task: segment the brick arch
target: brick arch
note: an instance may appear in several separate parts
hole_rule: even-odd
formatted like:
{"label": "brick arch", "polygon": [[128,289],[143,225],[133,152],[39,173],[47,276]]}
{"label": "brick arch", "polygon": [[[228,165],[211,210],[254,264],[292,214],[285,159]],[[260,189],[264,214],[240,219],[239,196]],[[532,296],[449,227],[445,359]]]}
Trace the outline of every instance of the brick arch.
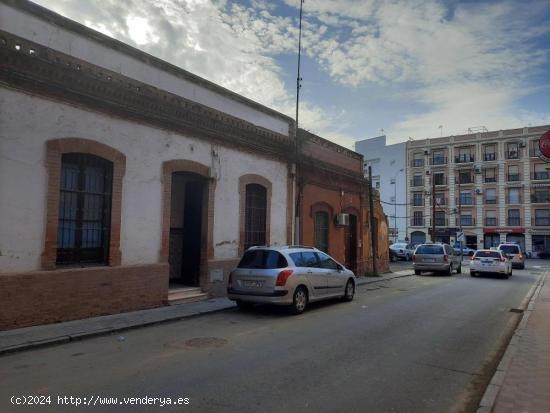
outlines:
{"label": "brick arch", "polygon": [[358,223],[360,223],[360,213],[358,209],[356,207],[352,206],[347,206],[349,207],[344,208],[343,213],[346,213],[351,214],[356,216],[358,220]]}
{"label": "brick arch", "polygon": [[122,182],[125,173],[126,161],[125,154],[105,144],[93,140],[81,138],[60,138],[46,141],[46,166],[48,177],[47,202],[46,209],[46,224],[44,250],[41,256],[41,265],[44,270],[54,270],[56,266],[58,223],[60,189],[61,163],[63,153],[82,153],[94,155],[105,159],[113,163],[112,199],[111,204],[111,222],[108,261],[110,266],[118,266],[121,262],[120,239],[121,219]]}
{"label": "brick arch", "polygon": [[270,232],[271,210],[272,188],[272,182],[260,175],[256,174],[246,174],[239,177],[239,255],[244,254],[245,228],[245,215],[246,193],[246,186],[250,184],[257,184],[266,188],[266,243],[270,244]]}
{"label": "brick arch", "polygon": [[331,222],[334,218],[334,210],[332,206],[328,203],[324,201],[320,201],[313,203],[310,207],[310,217],[314,217],[315,213],[320,211],[324,211],[328,213],[329,215],[329,222]]}
{"label": "brick arch", "polygon": [[[207,220],[207,232],[206,249],[203,254],[204,260],[214,258],[213,237],[214,205],[216,180],[210,178],[210,167],[192,160],[177,159],[163,162],[162,166],[163,204],[162,212],[161,243],[161,248],[159,254],[160,262],[168,262],[169,249],[171,204],[172,174],[176,172],[186,172],[196,174],[208,179]],[[201,267],[205,268],[205,266],[201,264]]]}

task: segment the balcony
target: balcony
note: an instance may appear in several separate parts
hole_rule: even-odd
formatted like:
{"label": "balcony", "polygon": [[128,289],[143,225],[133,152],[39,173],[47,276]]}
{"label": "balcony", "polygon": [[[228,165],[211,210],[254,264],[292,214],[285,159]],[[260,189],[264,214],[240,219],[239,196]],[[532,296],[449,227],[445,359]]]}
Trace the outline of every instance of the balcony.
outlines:
{"label": "balcony", "polygon": [[436,217],[435,220],[435,226],[438,227],[447,227],[448,225],[448,219],[444,218],[440,218]]}
{"label": "balcony", "polygon": [[497,154],[495,153],[484,153],[483,158],[484,161],[493,161],[497,160]]}
{"label": "balcony", "polygon": [[471,184],[475,183],[475,180],[473,176],[459,176],[457,180],[456,181],[460,184]]}
{"label": "balcony", "polygon": [[466,163],[475,162],[475,156],[472,154],[463,154],[455,156],[455,163]]}
{"label": "balcony", "polygon": [[413,179],[410,181],[410,185],[411,187],[415,187],[424,186],[424,181],[421,177],[420,179]]}
{"label": "balcony", "polygon": [[546,180],[550,179],[550,172],[546,171],[541,171],[539,172],[532,172],[531,175],[531,179],[534,180]]}
{"label": "balcony", "polygon": [[[448,204],[448,200],[446,198],[442,197],[440,197],[436,195],[436,205],[439,206],[444,206]],[[432,205],[432,199],[430,196],[430,200],[429,205]]]}
{"label": "balcony", "polygon": [[415,159],[411,160],[411,167],[423,167],[425,164],[424,159]]}
{"label": "balcony", "polygon": [[485,226],[492,227],[496,227],[497,225],[497,218],[495,217],[486,217],[485,220]]}
{"label": "balcony", "polygon": [[540,157],[541,153],[540,149],[537,147],[535,148],[531,148],[529,151],[529,156],[532,157]]}
{"label": "balcony", "polygon": [[439,177],[435,175],[434,174],[434,179],[436,187],[438,185],[447,185],[447,178],[445,177]]}
{"label": "balcony", "polygon": [[474,205],[476,204],[475,199],[474,197],[469,196],[467,197],[460,197],[459,199],[460,205],[465,206],[469,206]]}
{"label": "balcony", "polygon": [[521,218],[519,217],[508,217],[507,222],[507,226],[520,226],[521,224]]}
{"label": "balcony", "polygon": [[430,162],[432,166],[445,165],[448,163],[448,158],[446,157],[439,156],[431,158]]}
{"label": "balcony", "polygon": [[494,198],[485,198],[484,200],[484,204],[489,205],[494,205],[498,202],[496,197]]}
{"label": "balcony", "polygon": [[507,151],[505,154],[506,159],[519,159],[519,151],[511,150],[512,151]]}
{"label": "balcony", "polygon": [[515,205],[524,203],[523,202],[523,198],[521,195],[513,198],[509,197],[511,196],[506,197],[506,203],[509,204]]}
{"label": "balcony", "polygon": [[550,216],[546,217],[534,217],[532,218],[532,222],[533,226],[550,226]]}
{"label": "balcony", "polygon": [[410,226],[415,227],[424,227],[424,219],[422,218],[412,218],[410,221]]}
{"label": "balcony", "polygon": [[412,206],[424,206],[424,198],[413,198]]}
{"label": "balcony", "polygon": [[484,179],[484,183],[496,183],[497,181],[496,176],[492,177],[489,177],[485,176]]}
{"label": "balcony", "polygon": [[519,174],[508,174],[507,177],[507,181],[510,182],[516,182],[521,180],[521,175]]}
{"label": "balcony", "polygon": [[531,194],[531,203],[550,203],[550,188],[548,188],[548,193],[539,193]]}

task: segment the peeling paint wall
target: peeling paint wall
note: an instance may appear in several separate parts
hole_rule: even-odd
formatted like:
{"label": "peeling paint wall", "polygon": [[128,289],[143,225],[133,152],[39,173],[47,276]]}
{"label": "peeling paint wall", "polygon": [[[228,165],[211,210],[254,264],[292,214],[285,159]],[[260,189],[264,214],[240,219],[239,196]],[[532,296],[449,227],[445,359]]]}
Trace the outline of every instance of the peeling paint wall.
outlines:
{"label": "peeling paint wall", "polygon": [[189,159],[211,167],[217,177],[214,222],[214,260],[236,259],[238,251],[239,223],[239,198],[238,187],[239,177],[244,174],[259,174],[271,181],[273,187],[270,243],[286,244],[287,172],[286,164],[249,153],[211,144],[193,137],[181,135],[45,99],[3,88],[0,91],[0,201],[0,272],[30,271],[39,269],[44,243],[47,172],[45,166],[46,140],[68,137],[92,139],[111,146],[126,155],[126,173],[123,180],[121,240],[122,265],[155,263],[159,261],[162,208],[162,162],[174,159]]}

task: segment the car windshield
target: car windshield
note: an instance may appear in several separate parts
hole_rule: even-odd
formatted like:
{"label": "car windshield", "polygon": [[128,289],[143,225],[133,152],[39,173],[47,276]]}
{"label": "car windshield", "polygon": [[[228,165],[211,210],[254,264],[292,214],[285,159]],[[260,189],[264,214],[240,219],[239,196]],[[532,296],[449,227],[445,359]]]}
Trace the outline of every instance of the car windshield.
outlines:
{"label": "car windshield", "polygon": [[496,258],[500,259],[501,257],[500,253],[497,251],[477,251],[475,255],[475,257],[480,258]]}
{"label": "car windshield", "polygon": [[442,246],[438,245],[422,245],[417,248],[415,253],[418,254],[433,254],[431,255],[443,254],[443,250]]}
{"label": "car windshield", "polygon": [[500,250],[507,254],[517,254],[520,252],[519,247],[520,246],[514,245],[501,245],[500,248]]}
{"label": "car windshield", "polygon": [[405,249],[407,246],[407,244],[394,244],[390,246],[393,248],[398,248]]}
{"label": "car windshield", "polygon": [[286,268],[288,264],[284,256],[282,256],[279,252],[270,250],[249,250],[244,254],[237,268],[271,269]]}

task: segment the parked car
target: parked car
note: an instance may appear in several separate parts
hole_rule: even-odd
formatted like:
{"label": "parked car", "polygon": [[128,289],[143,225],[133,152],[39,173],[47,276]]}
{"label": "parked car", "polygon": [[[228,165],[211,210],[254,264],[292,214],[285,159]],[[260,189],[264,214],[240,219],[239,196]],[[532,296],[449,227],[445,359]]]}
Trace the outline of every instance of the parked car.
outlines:
{"label": "parked car", "polygon": [[538,252],[538,258],[546,259],[550,259],[550,248],[544,248],[542,251]]}
{"label": "parked car", "polygon": [[396,251],[390,248],[389,247],[389,252],[388,250],[389,256],[389,261],[392,262],[396,262],[399,258],[399,257]]}
{"label": "parked car", "polygon": [[498,246],[498,250],[503,252],[507,256],[512,256],[512,267],[514,268],[525,269],[525,254],[521,250],[520,245],[515,243],[503,243]]}
{"label": "parked car", "polygon": [[512,274],[512,262],[503,251],[498,251],[483,249],[475,252],[471,259],[470,266],[470,275],[473,277],[477,276],[483,273],[494,274],[498,274],[504,277],[509,278]]}
{"label": "parked car", "polygon": [[286,246],[270,247],[263,246],[249,248],[244,254],[237,267],[230,273],[227,290],[229,299],[236,301],[238,307],[248,307],[255,303],[282,305],[289,306],[292,313],[299,314],[304,311],[309,302],[332,298],[340,298],[345,301],[353,301],[356,283],[356,279],[354,273],[325,253],[312,247],[296,246]]}
{"label": "parked car", "polygon": [[[462,246],[462,255],[467,256],[473,256],[476,251],[477,250],[467,247],[469,246],[463,245]],[[461,247],[459,243],[455,243],[453,246],[453,250],[454,249],[456,254],[460,255],[461,251]]]}
{"label": "parked car", "polygon": [[416,249],[413,256],[413,266],[415,274],[419,275],[423,272],[443,272],[450,276],[455,269],[457,273],[461,273],[461,258],[460,254],[456,254],[453,248],[449,244],[438,243],[432,244],[428,243],[426,244],[420,244]]}
{"label": "parked car", "polygon": [[398,258],[408,261],[411,259],[414,252],[414,250],[411,244],[397,242],[391,245],[390,246],[390,250],[391,249],[397,254]]}

